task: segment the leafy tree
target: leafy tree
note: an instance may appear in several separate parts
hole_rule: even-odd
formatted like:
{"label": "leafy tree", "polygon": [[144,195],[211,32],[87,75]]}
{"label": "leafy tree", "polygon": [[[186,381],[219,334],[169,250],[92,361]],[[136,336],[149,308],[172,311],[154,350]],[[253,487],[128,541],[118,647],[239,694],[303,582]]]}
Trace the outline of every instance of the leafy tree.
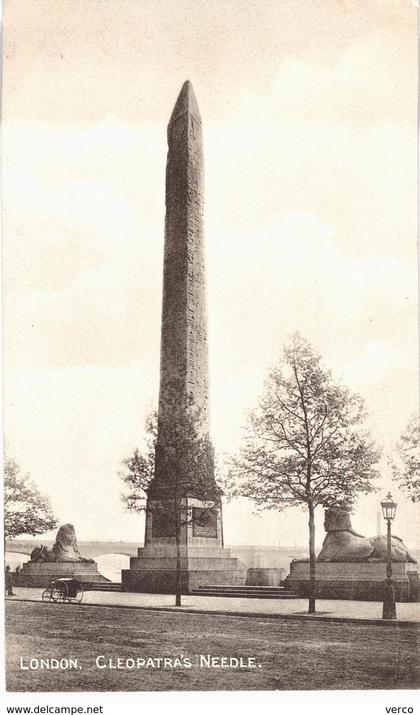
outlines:
{"label": "leafy tree", "polygon": [[157,413],[154,412],[147,416],[145,424],[145,437],[146,435],[145,447],[143,451],[135,448],[133,454],[122,461],[123,469],[119,475],[128,489],[120,495],[126,509],[130,511],[141,512],[146,510],[148,492],[153,481],[155,464],[155,456],[157,436]]}
{"label": "leafy tree", "polygon": [[[168,522],[169,529],[174,535],[176,546],[176,605],[181,605],[182,583],[181,559],[182,555],[181,540],[183,527],[193,522],[193,510],[186,505],[189,497],[199,498],[206,505],[199,518],[205,518],[206,513],[220,503],[221,493],[214,480],[213,452],[208,436],[201,434],[199,412],[195,408],[191,397],[179,398],[179,393],[175,388],[158,420],[156,413],[151,414],[146,420],[146,444],[143,452],[136,448],[131,456],[122,461],[124,468],[120,475],[128,489],[121,497],[127,509],[135,511],[146,511],[157,516],[161,513]],[[159,443],[159,436],[164,435],[164,440]],[[155,479],[156,473],[161,478]]]}
{"label": "leafy tree", "polygon": [[393,479],[399,484],[399,488],[407,498],[414,502],[420,501],[420,424],[418,416],[413,416],[405,429],[401,435],[399,441],[396,446],[395,454],[391,460]]}
{"label": "leafy tree", "polygon": [[309,613],[315,613],[315,509],[319,506],[352,506],[357,494],[373,491],[372,479],[378,475],[374,467],[379,458],[379,453],[367,435],[361,428],[364,417],[363,400],[341,385],[334,383],[331,373],[322,366],[321,358],[299,334],[295,334],[286,345],[279,363],[270,371],[259,404],[250,415],[242,449],[232,462],[231,475],[235,482],[237,494],[251,498],[261,509],[280,509],[299,506],[308,511],[309,539]]}
{"label": "leafy tree", "polygon": [[19,465],[6,455],[4,459],[4,529],[5,539],[23,534],[38,535],[54,529],[58,523],[53,514],[49,499],[41,494],[34,482],[29,479],[29,475],[21,476]]}

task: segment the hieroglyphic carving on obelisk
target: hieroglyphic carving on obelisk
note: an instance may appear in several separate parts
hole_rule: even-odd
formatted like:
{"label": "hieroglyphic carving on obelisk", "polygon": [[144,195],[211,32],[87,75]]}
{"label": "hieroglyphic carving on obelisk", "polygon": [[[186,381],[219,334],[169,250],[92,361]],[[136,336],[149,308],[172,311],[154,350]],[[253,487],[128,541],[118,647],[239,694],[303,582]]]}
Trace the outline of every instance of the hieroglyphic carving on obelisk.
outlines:
{"label": "hieroglyphic carving on obelisk", "polygon": [[207,320],[203,231],[203,195],[204,185],[201,117],[191,83],[186,81],[181,90],[171,116],[167,130],[168,148],[166,175],[166,206],[161,341],[159,412],[155,475],[152,491],[156,492],[167,483],[167,475],[162,473],[160,455],[165,448],[165,425],[170,423],[171,416],[168,412],[175,399],[180,404],[189,394],[199,415],[200,428],[203,435],[209,433]]}

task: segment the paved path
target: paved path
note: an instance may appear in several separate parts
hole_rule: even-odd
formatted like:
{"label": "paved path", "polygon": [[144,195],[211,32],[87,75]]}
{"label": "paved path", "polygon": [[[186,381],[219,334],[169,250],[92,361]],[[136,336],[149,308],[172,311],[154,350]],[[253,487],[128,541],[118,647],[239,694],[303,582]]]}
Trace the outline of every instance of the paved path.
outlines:
{"label": "paved path", "polygon": [[[192,611],[204,613],[245,614],[268,617],[300,617],[315,618],[307,615],[307,599],[280,600],[268,599],[233,598],[194,596],[182,596],[183,607],[174,606],[174,596],[163,594],[153,594],[89,591],[83,595],[83,604],[94,605],[144,608],[158,610]],[[328,619],[363,620],[382,620],[382,602],[332,600],[318,599],[316,618]],[[420,622],[420,603],[397,603],[397,620],[407,622]],[[19,600],[41,601],[42,589],[15,587],[15,597],[6,597],[12,600]]]}

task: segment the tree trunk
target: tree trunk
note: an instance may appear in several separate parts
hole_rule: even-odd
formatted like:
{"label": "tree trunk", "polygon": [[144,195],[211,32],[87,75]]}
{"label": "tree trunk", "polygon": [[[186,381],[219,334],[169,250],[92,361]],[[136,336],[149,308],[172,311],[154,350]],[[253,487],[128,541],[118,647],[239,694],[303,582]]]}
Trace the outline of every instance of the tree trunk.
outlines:
{"label": "tree trunk", "polygon": [[309,519],[309,592],[308,613],[313,615],[316,611],[315,600],[315,572],[316,568],[315,559],[315,531],[314,508],[312,503],[308,503]]}
{"label": "tree trunk", "polygon": [[176,526],[175,530],[176,534],[176,596],[175,606],[181,606],[182,584],[181,561],[181,516],[180,512],[182,509],[182,502],[178,504],[178,499],[175,506],[176,514]]}

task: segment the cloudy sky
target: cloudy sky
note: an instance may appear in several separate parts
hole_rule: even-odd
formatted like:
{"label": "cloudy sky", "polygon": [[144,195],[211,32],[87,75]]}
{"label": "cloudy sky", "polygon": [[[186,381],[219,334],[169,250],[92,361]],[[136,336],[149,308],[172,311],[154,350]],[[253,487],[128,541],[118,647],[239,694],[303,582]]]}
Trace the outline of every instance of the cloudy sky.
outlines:
{"label": "cloudy sky", "polygon": [[[142,443],[145,414],[157,404],[167,122],[183,81],[192,80],[203,119],[205,145],[210,367],[213,437],[217,451],[233,451],[239,443],[245,411],[255,405],[265,373],[278,356],[286,336],[297,328],[315,345],[337,376],[365,397],[372,435],[389,450],[418,404],[417,351],[416,206],[417,10],[412,0],[146,0],[5,0],[4,156],[5,384],[6,436],[11,454],[50,497],[59,520],[74,522],[79,539],[112,538],[143,540],[141,517],[124,512],[120,500],[121,484],[117,474],[121,460]],[[292,511],[262,519],[251,515],[248,505],[238,502],[225,509],[225,533],[228,543],[306,543],[306,515]],[[390,482],[384,465],[379,494],[361,501],[352,523],[366,535],[375,533],[377,504]],[[413,521],[420,515],[398,494],[400,519],[394,528],[411,544],[420,545]]]}

